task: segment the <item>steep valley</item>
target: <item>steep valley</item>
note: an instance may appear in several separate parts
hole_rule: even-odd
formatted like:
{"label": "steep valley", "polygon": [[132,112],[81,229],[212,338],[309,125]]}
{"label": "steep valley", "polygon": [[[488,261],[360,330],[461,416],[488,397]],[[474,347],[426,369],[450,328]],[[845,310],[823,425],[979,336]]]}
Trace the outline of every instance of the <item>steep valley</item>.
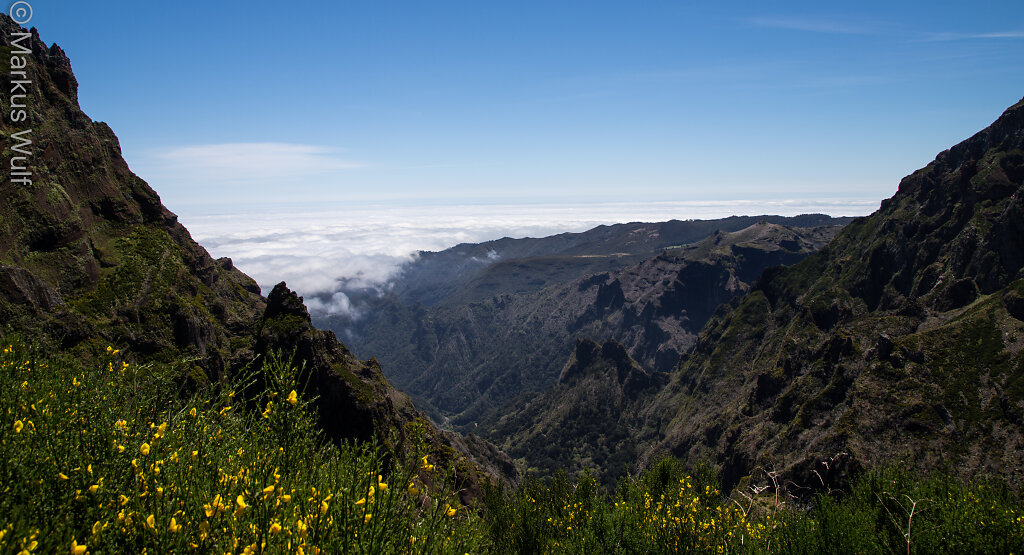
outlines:
{"label": "steep valley", "polygon": [[[455,291],[433,306],[404,302],[398,293],[374,300],[373,309],[352,328],[338,328],[364,356],[377,356],[393,381],[458,428],[495,438],[491,428],[504,414],[554,384],[577,339],[617,339],[648,371],[670,371],[718,305],[746,291],[765,267],[796,262],[830,240],[843,222],[818,215],[781,220],[793,223],[832,223],[816,227],[792,227],[762,221],[733,232],[717,230],[694,244],[663,249],[655,256],[622,268],[623,259],[639,257],[627,254],[596,254],[549,254],[495,262],[465,277]],[[698,222],[704,230],[729,226],[736,219],[714,222]],[[409,287],[419,295],[430,296],[425,288]],[[636,229],[623,228],[621,234],[636,236]],[[622,248],[622,241],[615,239],[608,248]],[[548,285],[523,289],[532,281]],[[460,247],[463,252],[484,249]],[[667,224],[644,224],[648,228]]]}

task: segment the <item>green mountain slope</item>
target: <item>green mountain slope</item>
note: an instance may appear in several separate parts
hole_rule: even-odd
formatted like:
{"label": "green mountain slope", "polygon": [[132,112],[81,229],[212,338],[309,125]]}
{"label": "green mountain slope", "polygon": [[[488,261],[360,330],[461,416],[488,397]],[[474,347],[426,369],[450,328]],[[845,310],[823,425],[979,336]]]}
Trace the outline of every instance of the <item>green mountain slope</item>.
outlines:
{"label": "green mountain slope", "polygon": [[[180,365],[181,380],[197,383],[221,379],[252,362],[258,367],[272,350],[295,354],[295,364],[303,365],[323,430],[333,439],[378,437],[404,442],[407,423],[424,422],[436,447],[451,459],[473,457],[464,441],[432,428],[406,397],[390,386],[376,362],[360,362],[331,333],[314,329],[302,300],[280,283],[266,300],[254,280],[233,267],[230,259],[213,260],[161,202],[156,192],[130,171],[121,154],[117,138],[106,124],[92,121],[78,106],[76,81],[68,59],[57,45],[46,47],[33,28],[30,37],[18,38],[24,31],[7,16],[0,16],[0,60],[27,60],[27,122],[0,122],[0,147],[6,160],[27,148],[31,180],[14,180],[9,163],[0,167],[0,320],[6,328],[55,345],[84,359],[102,356],[109,344],[119,348],[128,361]],[[0,77],[0,87],[10,90],[12,76],[5,70]],[[25,147],[19,139],[28,136],[33,143]]]}
{"label": "green mountain slope", "polygon": [[1024,279],[1024,100],[1009,109],[988,128],[938,156],[931,164],[903,179],[896,194],[871,216],[851,222],[827,247],[794,266],[767,271],[750,294],[734,302],[731,310],[708,321],[691,355],[684,359],[669,385],[645,411],[649,454],[665,451],[692,459],[708,459],[722,465],[727,483],[734,483],[757,467],[784,471],[806,486],[817,483],[822,461],[842,452],[846,469],[829,473],[839,479],[849,470],[899,460],[914,468],[948,467],[964,474],[985,473],[1002,475],[1019,485],[1024,477],[1024,380],[1024,312],[1021,308]]}

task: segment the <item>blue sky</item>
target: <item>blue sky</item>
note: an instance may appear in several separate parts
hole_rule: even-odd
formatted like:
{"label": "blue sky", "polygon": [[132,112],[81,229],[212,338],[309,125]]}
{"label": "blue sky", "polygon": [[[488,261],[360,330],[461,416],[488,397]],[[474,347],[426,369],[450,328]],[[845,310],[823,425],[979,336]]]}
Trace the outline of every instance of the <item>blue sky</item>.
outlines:
{"label": "blue sky", "polygon": [[858,2],[839,7],[830,3],[738,2],[700,4],[670,1],[428,2],[424,1],[238,2],[61,2],[35,0],[33,22],[46,42],[58,42],[71,57],[85,113],[112,126],[131,167],[158,190],[171,209],[183,214],[239,200],[301,204],[399,202],[411,204],[826,199],[881,199],[892,195],[900,178],[983,127],[1024,95],[1024,2]]}

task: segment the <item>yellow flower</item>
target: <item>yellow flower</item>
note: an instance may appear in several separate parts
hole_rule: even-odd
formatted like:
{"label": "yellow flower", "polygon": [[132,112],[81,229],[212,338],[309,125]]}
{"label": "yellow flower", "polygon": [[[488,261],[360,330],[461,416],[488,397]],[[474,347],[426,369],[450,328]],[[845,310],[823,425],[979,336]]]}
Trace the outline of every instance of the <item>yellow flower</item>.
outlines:
{"label": "yellow flower", "polygon": [[329,506],[326,500],[321,502],[320,507],[320,511],[321,515],[326,514],[327,510],[328,512]]}
{"label": "yellow flower", "polygon": [[20,433],[24,426],[23,422],[20,420],[16,420],[14,424],[14,429],[16,433]]}
{"label": "yellow flower", "polygon": [[89,492],[93,494],[97,493],[99,486],[98,484],[93,484],[95,485],[92,485],[88,488]]}
{"label": "yellow flower", "polygon": [[280,524],[276,521],[271,524],[270,529],[269,528],[270,533],[275,535],[281,532],[282,528]]}
{"label": "yellow flower", "polygon": [[275,486],[274,485],[270,485],[264,489],[263,488],[262,493],[264,497],[265,498],[269,497],[274,491],[275,490]]}
{"label": "yellow flower", "polygon": [[70,479],[63,473],[59,473],[58,476],[59,479],[63,481]]}
{"label": "yellow flower", "polygon": [[190,409],[189,414],[192,417],[196,417],[197,413],[197,411],[195,407],[194,407]]}
{"label": "yellow flower", "polygon": [[290,502],[291,498],[291,495],[287,494],[284,494],[280,496],[280,498],[281,500],[286,503]]}
{"label": "yellow flower", "polygon": [[366,498],[363,498],[354,503],[356,504],[354,505],[362,505],[366,503]]}
{"label": "yellow flower", "polygon": [[155,516],[152,514],[146,518],[146,522],[149,528],[155,530]]}
{"label": "yellow flower", "polygon": [[102,531],[103,527],[101,521],[96,521],[93,526],[91,530],[92,531],[92,535],[97,535]]}
{"label": "yellow flower", "polygon": [[417,540],[417,537],[415,536],[411,536],[410,538],[410,542],[411,544],[415,544]]}
{"label": "yellow flower", "polygon": [[453,508],[446,504],[445,514],[450,517],[456,516],[455,515],[457,510]]}
{"label": "yellow flower", "polygon": [[289,394],[287,398],[287,401],[293,406],[298,402],[296,390],[292,390]]}
{"label": "yellow flower", "polygon": [[84,555],[87,551],[87,545],[83,544],[81,545],[77,544],[76,540],[73,539],[70,548],[70,555]]}
{"label": "yellow flower", "polygon": [[248,507],[245,502],[244,498],[242,495],[238,495],[236,499],[236,503],[238,507],[238,508],[243,510],[247,508]]}
{"label": "yellow flower", "polygon": [[150,447],[148,443],[143,443],[140,447],[140,451],[144,457],[148,455],[150,451]]}
{"label": "yellow flower", "polygon": [[378,490],[383,491],[387,489],[388,488],[388,484],[383,482],[382,480],[382,476],[378,474],[378,482],[377,486]]}
{"label": "yellow flower", "polygon": [[363,518],[364,524],[369,522],[371,520],[372,516],[372,514],[371,513],[367,513]]}
{"label": "yellow flower", "polygon": [[180,530],[181,526],[177,524],[176,520],[173,516],[170,520],[169,527],[169,531],[173,533],[177,533]]}
{"label": "yellow flower", "polygon": [[418,488],[416,487],[414,482],[410,482],[408,487],[408,491],[411,495],[416,496],[419,492]]}

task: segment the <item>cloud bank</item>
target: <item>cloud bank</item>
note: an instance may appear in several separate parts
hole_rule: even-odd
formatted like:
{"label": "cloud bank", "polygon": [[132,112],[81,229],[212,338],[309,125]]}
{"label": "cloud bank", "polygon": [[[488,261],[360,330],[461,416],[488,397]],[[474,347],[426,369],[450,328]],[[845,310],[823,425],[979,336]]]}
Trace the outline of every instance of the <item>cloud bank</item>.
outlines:
{"label": "cloud bank", "polygon": [[593,204],[587,205],[508,205],[313,207],[283,211],[195,215],[181,214],[181,219],[196,240],[216,257],[231,256],[236,266],[254,278],[266,292],[282,280],[304,297],[312,313],[359,315],[348,298],[337,290],[342,284],[348,288],[381,287],[421,250],[439,251],[464,242],[473,243],[505,237],[540,237],[558,233],[583,231],[602,224],[677,219],[709,219],[737,215],[824,213],[832,215],[865,215],[878,208],[878,200],[859,199],[820,201],[725,201]]}

